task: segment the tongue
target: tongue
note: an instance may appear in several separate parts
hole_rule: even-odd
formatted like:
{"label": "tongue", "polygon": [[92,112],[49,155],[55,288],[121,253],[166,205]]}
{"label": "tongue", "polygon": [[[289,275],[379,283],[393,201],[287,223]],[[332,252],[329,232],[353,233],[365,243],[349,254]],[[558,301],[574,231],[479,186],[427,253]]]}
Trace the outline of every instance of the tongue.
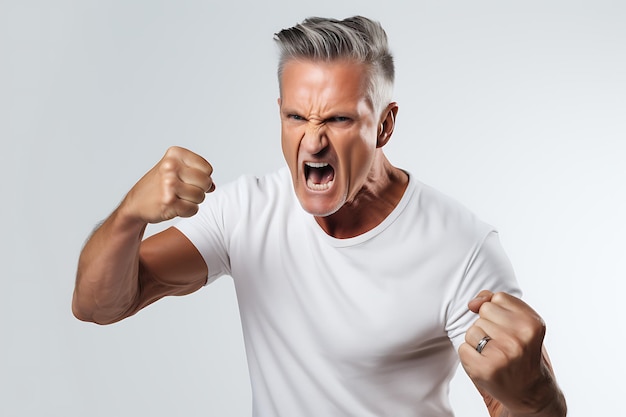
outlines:
{"label": "tongue", "polygon": [[334,169],[329,165],[322,168],[309,168],[309,178],[313,183],[318,184],[322,184],[327,183],[333,180],[334,176]]}

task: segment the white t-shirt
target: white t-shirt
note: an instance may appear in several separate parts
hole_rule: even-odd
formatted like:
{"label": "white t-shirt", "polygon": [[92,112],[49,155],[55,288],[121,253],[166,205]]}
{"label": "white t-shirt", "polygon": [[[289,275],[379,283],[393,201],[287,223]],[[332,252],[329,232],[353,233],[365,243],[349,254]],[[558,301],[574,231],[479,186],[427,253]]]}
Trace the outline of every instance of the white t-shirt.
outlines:
{"label": "white t-shirt", "polygon": [[336,239],[326,234],[311,216],[302,209],[294,193],[289,171],[285,168],[262,178],[244,177],[209,194],[197,215],[176,225],[196,246],[207,263],[210,282],[222,275],[232,275],[238,298],[252,387],[254,416],[360,416],[452,416],[448,399],[448,385],[458,365],[457,349],[464,340],[464,333],[477,317],[467,309],[467,303],[482,289],[520,294],[511,266],[499,243],[496,232],[459,204],[410,176],[409,185],[395,210],[377,227],[359,236],[347,239]]}

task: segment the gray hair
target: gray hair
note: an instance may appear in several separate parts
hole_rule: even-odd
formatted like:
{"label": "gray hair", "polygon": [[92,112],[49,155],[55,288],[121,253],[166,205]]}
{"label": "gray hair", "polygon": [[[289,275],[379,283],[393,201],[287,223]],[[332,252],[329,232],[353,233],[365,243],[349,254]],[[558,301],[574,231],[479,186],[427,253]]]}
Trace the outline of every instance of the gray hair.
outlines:
{"label": "gray hair", "polygon": [[287,62],[294,59],[300,59],[329,62],[346,59],[365,64],[369,69],[369,79],[368,97],[374,110],[380,114],[391,101],[395,72],[392,54],[389,49],[386,33],[379,23],[361,16],[355,16],[341,20],[328,18],[310,17],[293,27],[282,30],[275,34],[274,39],[280,47],[280,55],[278,69],[279,84],[281,79],[284,67]]}

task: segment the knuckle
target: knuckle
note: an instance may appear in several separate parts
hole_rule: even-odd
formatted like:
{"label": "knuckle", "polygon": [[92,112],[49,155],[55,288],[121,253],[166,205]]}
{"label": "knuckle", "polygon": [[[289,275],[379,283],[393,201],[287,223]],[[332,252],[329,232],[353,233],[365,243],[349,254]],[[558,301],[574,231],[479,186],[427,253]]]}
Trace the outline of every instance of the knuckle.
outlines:
{"label": "knuckle", "polygon": [[168,156],[170,156],[179,155],[182,149],[178,146],[170,146],[166,151],[165,155]]}
{"label": "knuckle", "polygon": [[161,186],[160,200],[162,204],[167,205],[171,204],[177,200],[176,187],[175,183],[176,181],[172,178],[167,177],[163,179]]}
{"label": "knuckle", "polygon": [[509,361],[519,358],[523,356],[525,350],[524,345],[519,339],[515,338],[507,338],[498,342],[500,343],[501,349]]}
{"label": "knuckle", "polygon": [[165,195],[175,188],[178,182],[177,177],[173,175],[168,173],[169,174],[164,175],[162,179],[162,183],[164,190]]}
{"label": "knuckle", "polygon": [[161,204],[163,208],[164,212],[166,210],[173,205],[174,205],[177,199],[174,193],[164,193],[162,196],[161,200]]}
{"label": "knuckle", "polygon": [[518,333],[522,340],[533,340],[537,338],[543,338],[547,329],[543,320],[539,319],[540,320],[530,321],[521,326]]}
{"label": "knuckle", "polygon": [[178,168],[178,164],[176,160],[175,159],[170,157],[165,157],[162,161],[159,166],[159,172],[163,175],[165,175],[169,173],[176,172]]}
{"label": "knuckle", "polygon": [[493,305],[492,302],[494,301],[489,301],[491,302],[486,302],[481,305],[478,312],[480,316],[488,315],[490,311],[494,310],[493,309]]}
{"label": "knuckle", "polygon": [[546,327],[546,323],[540,316],[537,322],[538,328],[538,332],[541,336],[541,337],[545,336],[548,329],[547,325]]}
{"label": "knuckle", "polygon": [[536,333],[536,328],[530,323],[526,323],[524,324],[519,326],[517,330],[517,334],[518,334],[520,339],[524,340],[528,340],[533,338]]}
{"label": "knuckle", "polygon": [[479,317],[475,322],[473,326],[474,328],[478,328],[483,329],[485,325],[485,319],[481,317]]}
{"label": "knuckle", "polygon": [[500,303],[506,301],[509,295],[504,292],[495,292],[492,297],[492,301],[496,303]]}

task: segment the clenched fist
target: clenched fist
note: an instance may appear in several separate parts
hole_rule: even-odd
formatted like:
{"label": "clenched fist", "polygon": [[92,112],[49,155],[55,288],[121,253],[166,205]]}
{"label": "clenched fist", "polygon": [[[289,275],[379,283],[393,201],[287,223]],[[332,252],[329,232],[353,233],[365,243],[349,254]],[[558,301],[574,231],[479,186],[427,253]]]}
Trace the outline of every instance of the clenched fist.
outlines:
{"label": "clenched fist", "polygon": [[211,178],[212,166],[202,157],[186,149],[179,147],[171,147],[157,164],[139,180],[126,196],[120,207],[126,215],[146,223],[157,223],[177,217],[190,217],[197,213],[200,203],[205,199],[205,194],[214,190],[215,186]]}
{"label": "clenched fist", "polygon": [[493,398],[509,410],[510,415],[542,415],[559,416],[564,415],[564,403],[543,347],[545,324],[539,315],[529,306],[520,299],[505,293],[493,293],[483,290],[469,305],[470,310],[480,315],[466,333],[465,342],[459,349],[460,360],[467,373],[486,399]]}

